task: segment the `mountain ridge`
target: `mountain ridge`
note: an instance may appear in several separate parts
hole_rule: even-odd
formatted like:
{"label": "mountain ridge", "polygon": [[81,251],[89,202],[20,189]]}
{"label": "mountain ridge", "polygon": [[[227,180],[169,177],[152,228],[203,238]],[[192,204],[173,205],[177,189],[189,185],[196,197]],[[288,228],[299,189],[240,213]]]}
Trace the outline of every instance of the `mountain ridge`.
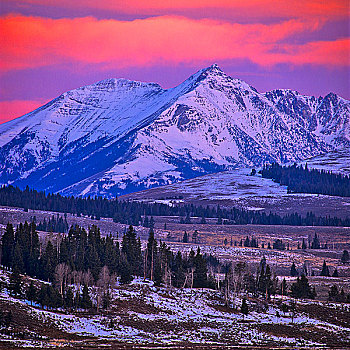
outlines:
{"label": "mountain ridge", "polygon": [[260,93],[244,81],[230,77],[215,64],[197,72],[174,88],[164,89],[156,83],[144,83],[121,78],[107,79],[66,92],[35,111],[0,126],[0,183],[6,184],[11,183],[22,187],[29,185],[38,189],[72,195],[93,195],[100,194],[109,197],[147,188],[171,183],[209,173],[244,166],[256,166],[275,161],[282,163],[300,160],[350,145],[350,102],[334,94],[329,94],[324,97],[305,96],[288,89],[277,89],[264,93]]}

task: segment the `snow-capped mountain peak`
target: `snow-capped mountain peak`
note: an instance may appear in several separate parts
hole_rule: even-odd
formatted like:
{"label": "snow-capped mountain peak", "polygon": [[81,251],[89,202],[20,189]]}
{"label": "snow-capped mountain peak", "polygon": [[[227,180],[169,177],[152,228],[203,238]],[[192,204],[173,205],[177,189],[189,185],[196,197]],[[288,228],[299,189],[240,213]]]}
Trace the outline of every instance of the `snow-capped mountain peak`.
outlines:
{"label": "snow-capped mountain peak", "polygon": [[296,161],[320,154],[336,147],[350,146],[349,125],[350,103],[332,93],[320,98],[304,96],[293,90],[275,90],[265,93],[260,93],[244,81],[230,77],[215,64],[197,72],[179,85],[170,89],[164,89],[156,83],[146,83],[120,78],[107,79],[65,93],[35,111],[0,126],[0,182],[31,186],[40,189],[77,195],[103,194],[109,196],[173,182],[200,175],[243,165],[258,166],[266,162],[279,162]]}

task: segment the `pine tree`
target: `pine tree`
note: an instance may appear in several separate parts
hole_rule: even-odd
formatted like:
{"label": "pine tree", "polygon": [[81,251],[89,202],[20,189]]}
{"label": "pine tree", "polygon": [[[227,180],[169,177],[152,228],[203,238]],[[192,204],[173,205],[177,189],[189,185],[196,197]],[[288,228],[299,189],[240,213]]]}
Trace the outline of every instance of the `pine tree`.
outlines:
{"label": "pine tree", "polygon": [[47,285],[43,283],[41,286],[41,287],[38,294],[38,301],[42,308],[49,306],[50,302],[48,294],[48,289]]}
{"label": "pine tree", "polygon": [[332,285],[328,293],[329,294],[328,299],[330,301],[339,301],[339,294],[338,287],[336,285]]}
{"label": "pine tree", "polygon": [[339,277],[338,271],[336,267],[332,275],[332,277]]}
{"label": "pine tree", "polygon": [[32,280],[26,292],[26,298],[31,302],[31,306],[34,300],[35,301],[37,297],[37,291],[33,283],[33,281]]}
{"label": "pine tree", "polygon": [[103,294],[102,301],[102,305],[103,309],[109,309],[111,301],[111,297],[109,292],[108,290]]}
{"label": "pine tree", "polygon": [[155,223],[153,216],[151,216],[151,218],[149,222],[149,227],[150,229],[154,229]]}
{"label": "pine tree", "polygon": [[302,246],[302,250],[306,250],[307,248],[306,242],[305,241],[303,237]]}
{"label": "pine tree", "polygon": [[8,223],[6,227],[6,229],[1,239],[1,250],[2,248],[1,257],[1,264],[7,267],[12,267],[13,261],[13,257],[15,242],[15,238],[13,226],[12,224]]}
{"label": "pine tree", "polygon": [[349,253],[347,250],[344,250],[341,258],[341,262],[344,264],[346,264],[350,262],[350,258]]}
{"label": "pine tree", "polygon": [[180,251],[178,251],[176,255],[174,264],[173,268],[174,272],[173,285],[178,288],[181,288],[183,285],[185,281],[185,271],[184,262]]}
{"label": "pine tree", "polygon": [[69,309],[69,310],[73,307],[74,301],[74,297],[73,292],[71,288],[68,288],[65,294],[64,303],[65,307]]}
{"label": "pine tree", "polygon": [[129,284],[133,279],[132,271],[130,266],[125,256],[123,254],[121,258],[120,275],[120,283],[123,284]]}
{"label": "pine tree", "polygon": [[300,279],[299,277],[298,277],[296,282],[292,284],[291,289],[291,295],[296,298],[305,298],[314,299],[316,295],[315,296],[315,291],[311,290],[311,286],[309,284],[308,280],[305,275],[301,275]]}
{"label": "pine tree", "polygon": [[49,281],[53,281],[54,275],[54,271],[57,264],[57,252],[53,245],[51,241],[48,241],[45,251],[41,259],[41,274],[42,278]]}
{"label": "pine tree", "polygon": [[193,286],[196,288],[206,288],[208,285],[208,280],[207,276],[208,272],[207,268],[207,264],[204,257],[203,256],[200,252],[200,248],[198,247],[196,257],[195,255],[194,261],[194,265],[195,269],[194,271]]}
{"label": "pine tree", "polygon": [[84,309],[90,309],[92,306],[92,304],[88,289],[88,288],[86,284],[85,283],[83,289],[82,293],[81,302],[81,307]]}
{"label": "pine tree", "polygon": [[122,252],[126,258],[127,261],[131,269],[131,273],[135,275],[141,276],[143,271],[143,262],[141,250],[141,241],[136,239],[136,233],[132,225],[130,225],[128,231],[123,235],[122,244]]}
{"label": "pine tree", "polygon": [[188,243],[188,235],[186,231],[185,230],[182,241],[184,243]]}
{"label": "pine tree", "polygon": [[324,260],[322,269],[320,275],[321,276],[329,277],[330,275],[328,267],[325,260]]}
{"label": "pine tree", "polygon": [[320,242],[318,237],[316,233],[315,234],[311,245],[311,249],[320,249]]}
{"label": "pine tree", "polygon": [[11,275],[10,276],[9,284],[8,288],[12,296],[19,298],[22,296],[22,291],[23,283],[22,278],[17,268],[14,268],[14,269]]}
{"label": "pine tree", "polygon": [[17,242],[15,245],[14,253],[13,258],[13,267],[19,271],[19,272],[24,273],[25,271],[24,264],[23,253],[21,245]]}
{"label": "pine tree", "polygon": [[249,311],[249,309],[245,298],[243,298],[241,308],[241,312],[244,316],[248,315]]}
{"label": "pine tree", "polygon": [[290,274],[293,278],[294,277],[298,276],[298,273],[296,269],[295,263],[293,261],[291,268]]}

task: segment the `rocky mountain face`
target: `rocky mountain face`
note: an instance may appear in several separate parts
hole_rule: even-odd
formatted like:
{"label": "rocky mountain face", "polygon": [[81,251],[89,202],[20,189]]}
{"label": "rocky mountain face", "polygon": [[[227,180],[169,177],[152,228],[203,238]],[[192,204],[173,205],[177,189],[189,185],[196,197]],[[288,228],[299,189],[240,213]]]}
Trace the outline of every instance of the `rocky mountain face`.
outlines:
{"label": "rocky mountain face", "polygon": [[47,104],[32,112],[0,126],[0,184],[16,184],[21,187],[28,185],[33,188],[70,195],[103,195],[109,197],[147,188],[171,183],[209,173],[245,166],[259,166],[267,162],[277,162],[281,163],[301,160],[333,150],[350,146],[350,102],[332,93],[318,98],[301,95],[297,92],[289,90],[276,90],[262,94],[243,81],[229,77],[215,64],[196,73],[177,87],[163,90],[158,84],[137,82],[124,79],[109,79],[65,93]]}

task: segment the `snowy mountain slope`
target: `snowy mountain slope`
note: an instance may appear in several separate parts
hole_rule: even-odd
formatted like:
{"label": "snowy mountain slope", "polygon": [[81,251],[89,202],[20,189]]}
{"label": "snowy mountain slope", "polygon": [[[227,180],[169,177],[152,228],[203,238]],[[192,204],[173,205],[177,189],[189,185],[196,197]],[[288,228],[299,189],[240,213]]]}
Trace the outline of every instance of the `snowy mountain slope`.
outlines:
{"label": "snowy mountain slope", "polygon": [[330,93],[324,97],[315,98],[314,96],[304,96],[295,91],[289,90],[274,90],[265,94],[266,97],[275,104],[278,110],[289,115],[293,115],[304,127],[316,135],[321,137],[328,143],[336,147],[343,146],[350,146],[350,102],[332,93]]}
{"label": "snowy mountain slope", "polygon": [[44,106],[22,117],[0,125],[0,182],[31,186],[39,189],[76,195],[90,195],[101,194],[110,196],[170,183],[208,173],[244,166],[259,166],[266,162],[276,161],[281,163],[302,160],[350,143],[349,130],[350,103],[333,94],[328,95],[324,98],[307,97],[288,90],[277,90],[264,94],[259,93],[245,82],[227,76],[216,64],[196,73],[177,87],[165,90],[156,84],[136,82],[123,79],[109,79],[65,93]]}

